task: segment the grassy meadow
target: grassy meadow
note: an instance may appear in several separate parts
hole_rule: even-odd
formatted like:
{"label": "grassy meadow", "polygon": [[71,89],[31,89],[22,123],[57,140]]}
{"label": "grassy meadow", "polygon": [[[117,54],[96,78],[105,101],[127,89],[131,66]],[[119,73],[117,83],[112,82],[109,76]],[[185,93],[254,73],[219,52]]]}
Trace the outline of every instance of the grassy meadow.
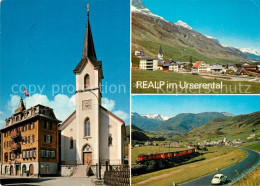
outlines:
{"label": "grassy meadow", "polygon": [[[260,88],[259,83],[243,81],[229,81],[216,79],[206,79],[200,76],[201,75],[183,74],[166,71],[154,71],[136,70],[132,69],[132,93],[136,93],[140,94],[145,93],[155,93],[174,94],[178,93],[179,94],[199,94],[197,93],[206,94],[260,94]],[[178,86],[180,82],[183,84],[184,82],[191,83],[221,83],[222,81],[223,86],[223,90],[217,89],[213,90],[209,89],[194,89],[185,91],[185,89],[181,89],[178,87],[178,91],[171,89],[167,90],[166,85],[162,86],[162,89],[157,90],[156,88],[149,88],[145,89],[136,87],[136,82],[138,81],[158,82],[162,81],[172,83],[177,83]]]}
{"label": "grassy meadow", "polygon": [[230,166],[246,158],[247,153],[240,149],[236,149],[231,147],[209,147],[207,151],[202,151],[204,154],[201,156],[205,157],[205,160],[183,165],[176,167],[162,170],[142,175],[134,177],[132,177],[132,185],[147,185],[151,186],[164,185],[172,185],[174,181],[177,184],[181,184],[189,181],[206,175],[215,172],[217,169],[220,170]]}

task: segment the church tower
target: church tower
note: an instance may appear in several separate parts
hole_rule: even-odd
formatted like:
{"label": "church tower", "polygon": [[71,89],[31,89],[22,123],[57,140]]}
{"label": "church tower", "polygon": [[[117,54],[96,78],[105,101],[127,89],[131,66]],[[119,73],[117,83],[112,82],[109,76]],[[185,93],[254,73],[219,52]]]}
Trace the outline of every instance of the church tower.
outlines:
{"label": "church tower", "polygon": [[100,156],[99,148],[100,118],[100,109],[102,93],[101,92],[101,85],[103,77],[102,68],[102,62],[97,60],[91,28],[89,18],[89,8],[87,11],[87,22],[84,42],[81,60],[73,71],[76,77],[76,142],[76,156],[77,164],[94,164],[98,163]]}
{"label": "church tower", "polygon": [[161,46],[161,44],[159,50],[158,54],[158,58],[161,60],[163,60],[163,54]]}

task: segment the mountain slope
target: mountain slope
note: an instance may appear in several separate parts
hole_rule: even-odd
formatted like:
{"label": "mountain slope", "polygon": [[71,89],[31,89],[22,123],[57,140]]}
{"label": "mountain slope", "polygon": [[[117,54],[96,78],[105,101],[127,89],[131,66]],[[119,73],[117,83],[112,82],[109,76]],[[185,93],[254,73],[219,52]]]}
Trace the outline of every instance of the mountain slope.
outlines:
{"label": "mountain slope", "polygon": [[[254,129],[259,132],[260,128],[260,112],[253,112],[255,113],[222,118],[217,118],[210,121],[204,125],[198,128],[192,130],[185,135],[185,138],[192,139],[210,139],[217,138],[221,136],[229,136],[229,139],[235,138],[239,138],[246,139],[250,133],[252,133],[253,128]],[[182,138],[184,137],[179,137]]]}
{"label": "mountain slope", "polygon": [[134,125],[142,130],[155,134],[158,134],[166,137],[170,137],[177,134],[183,134],[206,123],[211,120],[216,118],[221,117],[231,116],[232,114],[224,112],[225,113],[215,112],[207,112],[195,114],[191,113],[185,113],[179,114],[174,117],[170,118],[166,120],[163,120],[161,115],[145,115],[143,114],[141,115],[133,111],[131,119],[132,121],[132,125]]}
{"label": "mountain slope", "polygon": [[[250,57],[245,54],[238,49],[231,47],[225,47],[215,40],[200,33],[193,30],[190,26],[185,23],[179,21],[175,24],[165,20],[159,16],[151,13],[144,5],[135,7],[136,3],[141,1],[133,0],[132,19],[132,51],[139,50],[144,50],[146,56],[156,57],[158,52],[159,47],[161,44],[165,58],[166,59],[171,58],[175,60],[184,61],[189,61],[191,55],[194,61],[203,60],[209,63],[220,63],[224,64],[230,62],[245,60],[250,60]],[[133,63],[134,66],[138,64]]]}
{"label": "mountain slope", "polygon": [[166,138],[156,135],[152,134],[142,130],[142,129],[139,128],[134,125],[132,125],[131,136],[132,134],[132,140],[141,141],[164,141],[165,139]]}
{"label": "mountain slope", "polygon": [[168,136],[172,136],[178,134],[182,134],[186,133],[191,130],[201,126],[213,119],[220,117],[226,117],[227,113],[213,112],[205,112],[196,114],[190,113],[185,113],[179,114],[176,116],[164,122],[158,126],[154,129],[155,133],[162,134],[167,134]]}

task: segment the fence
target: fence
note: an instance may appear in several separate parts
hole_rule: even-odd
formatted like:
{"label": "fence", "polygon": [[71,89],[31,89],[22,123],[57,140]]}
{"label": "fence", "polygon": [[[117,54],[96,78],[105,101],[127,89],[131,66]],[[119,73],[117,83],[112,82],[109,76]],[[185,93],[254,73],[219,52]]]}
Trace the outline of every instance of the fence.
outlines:
{"label": "fence", "polygon": [[109,185],[125,186],[129,186],[130,184],[130,173],[129,169],[125,169],[125,170],[118,171],[112,170],[105,171],[104,178],[104,184]]}

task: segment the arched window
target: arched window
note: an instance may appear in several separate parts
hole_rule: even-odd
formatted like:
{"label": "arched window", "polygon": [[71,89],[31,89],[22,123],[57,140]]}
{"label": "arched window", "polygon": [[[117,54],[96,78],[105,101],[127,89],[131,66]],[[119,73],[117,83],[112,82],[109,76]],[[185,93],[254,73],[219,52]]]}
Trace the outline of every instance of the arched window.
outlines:
{"label": "arched window", "polygon": [[113,139],[111,134],[109,134],[108,141],[108,146],[111,146],[112,144]]}
{"label": "arched window", "polygon": [[90,121],[88,117],[85,121],[85,136],[90,136]]}
{"label": "arched window", "polygon": [[90,78],[89,74],[86,74],[84,78],[84,89],[86,89],[90,87]]}
{"label": "arched window", "polygon": [[71,137],[70,140],[70,149],[73,149],[73,137]]}

